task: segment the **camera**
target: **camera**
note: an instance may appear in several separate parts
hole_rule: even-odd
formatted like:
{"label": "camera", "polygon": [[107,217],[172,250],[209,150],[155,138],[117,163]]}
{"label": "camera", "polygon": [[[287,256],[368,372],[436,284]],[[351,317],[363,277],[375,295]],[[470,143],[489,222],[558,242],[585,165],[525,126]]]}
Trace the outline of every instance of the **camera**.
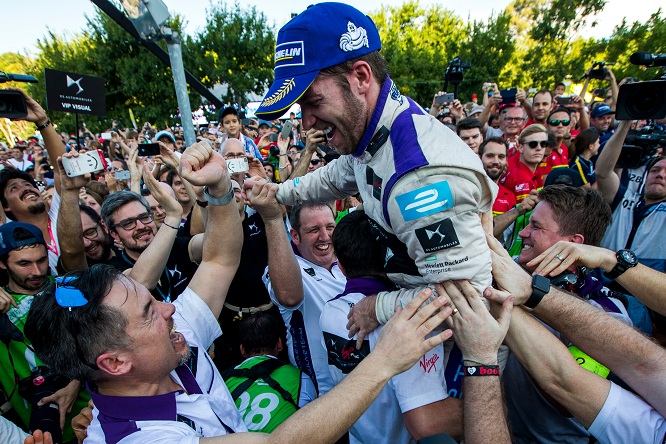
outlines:
{"label": "camera", "polygon": [[648,158],[652,157],[656,152],[659,145],[666,146],[666,133],[654,126],[646,125],[640,130],[630,130],[625,138],[620,156],[616,165],[620,168],[637,168],[646,162]]}
{"label": "camera", "polygon": [[274,145],[270,145],[269,151],[271,156],[278,157],[280,154],[280,150],[278,146]]}
{"label": "camera", "polygon": [[[4,90],[0,90],[0,118],[19,119],[24,119],[27,115],[27,107],[24,96],[20,91]],[[0,71],[0,83],[5,83],[11,81],[37,83],[37,79],[35,77],[21,74],[10,74]]]}
{"label": "camera", "polygon": [[599,62],[595,62],[589,72],[588,77],[592,79],[604,80],[608,72],[606,66],[612,66],[614,63],[607,63],[604,61]]}
{"label": "camera", "polygon": [[38,366],[32,371],[30,376],[19,381],[18,392],[21,397],[31,404],[31,411],[29,423],[29,427],[31,431],[39,429],[44,432],[49,431],[53,437],[54,443],[58,443],[62,442],[62,432],[60,428],[60,417],[59,408],[56,403],[50,403],[39,406],[36,404],[43,398],[49,396],[61,389],[70,383],[70,379],[55,373],[45,366]]}
{"label": "camera", "polygon": [[471,68],[471,62],[462,62],[461,57],[455,57],[449,64],[445,73],[445,81],[454,84],[454,85],[459,84],[463,81],[464,69]]}
{"label": "camera", "polygon": [[616,119],[621,120],[659,119],[666,116],[666,80],[654,80],[652,81],[630,83],[622,85],[619,90],[616,109],[617,110]]}
{"label": "camera", "polygon": [[27,115],[27,108],[24,97],[20,92],[8,90],[0,90],[0,117],[12,119],[24,119]]}

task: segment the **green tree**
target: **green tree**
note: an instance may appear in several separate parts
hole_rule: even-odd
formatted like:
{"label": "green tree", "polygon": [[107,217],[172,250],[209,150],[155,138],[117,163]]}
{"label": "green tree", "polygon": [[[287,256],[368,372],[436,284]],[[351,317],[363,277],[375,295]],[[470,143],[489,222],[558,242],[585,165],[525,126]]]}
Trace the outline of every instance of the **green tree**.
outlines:
{"label": "green tree", "polygon": [[[24,121],[11,121],[5,118],[0,118],[0,139],[12,146],[16,138],[25,139],[35,133],[35,125]],[[8,53],[0,54],[0,71],[9,74],[28,74],[31,70],[32,60],[25,56],[15,53]],[[21,82],[7,82],[0,84],[0,88],[18,88],[28,92],[28,84]]]}
{"label": "green tree", "polygon": [[391,77],[403,94],[408,95],[423,106],[430,106],[434,94],[443,88],[445,71],[450,60],[459,55],[461,47],[466,35],[467,28],[459,17],[438,5],[423,8],[414,0],[410,0],[399,6],[391,7],[385,6],[379,11],[370,15],[378,29],[382,43],[382,53],[391,68]]}
{"label": "green tree", "polygon": [[500,77],[502,70],[511,60],[516,50],[516,38],[512,24],[512,16],[506,10],[495,16],[494,14],[489,17],[486,22],[480,21],[474,21],[471,26],[471,30],[467,35],[467,39],[462,43],[461,54],[463,60],[472,62],[472,67],[465,75],[465,79],[462,85],[461,97],[465,100],[471,99],[471,94],[481,91],[484,82],[496,82]]}
{"label": "green tree", "polygon": [[657,74],[657,70],[643,68],[630,64],[629,59],[632,54],[637,51],[643,51],[653,53],[666,53],[666,21],[660,7],[645,23],[635,22],[629,26],[625,20],[615,28],[614,32],[609,38],[602,41],[605,51],[605,60],[617,62],[613,69],[618,81],[625,77],[632,77],[647,81]]}
{"label": "green tree", "polygon": [[[92,131],[98,132],[110,127],[112,119],[119,119],[127,126],[131,126],[128,110],[132,109],[140,125],[142,121],[149,121],[164,127],[179,121],[175,115],[178,109],[170,67],[166,67],[151,53],[141,45],[104,13],[98,10],[94,16],[87,19],[87,25],[84,31],[69,42],[52,33],[38,41],[39,55],[35,64],[35,75],[43,80],[43,68],[49,68],[63,70],[105,78],[107,116],[103,117],[86,115],[80,116]],[[74,115],[68,113],[50,112],[65,130],[72,132],[74,128]],[[45,84],[41,83],[30,90],[39,100],[45,103]],[[171,28],[180,33],[182,29],[182,18],[176,17],[169,22]],[[190,94],[191,107],[195,109],[200,105],[201,101],[199,94]],[[164,41],[159,44],[166,48]]]}
{"label": "green tree", "polygon": [[273,58],[275,45],[274,28],[268,24],[266,16],[254,7],[243,9],[237,2],[233,7],[224,2],[217,4],[212,4],[207,11],[208,20],[205,29],[186,41],[186,46],[189,50],[185,59],[206,86],[212,87],[218,84],[226,85],[226,92],[222,98],[225,102],[245,104],[248,93],[262,94],[273,79]]}

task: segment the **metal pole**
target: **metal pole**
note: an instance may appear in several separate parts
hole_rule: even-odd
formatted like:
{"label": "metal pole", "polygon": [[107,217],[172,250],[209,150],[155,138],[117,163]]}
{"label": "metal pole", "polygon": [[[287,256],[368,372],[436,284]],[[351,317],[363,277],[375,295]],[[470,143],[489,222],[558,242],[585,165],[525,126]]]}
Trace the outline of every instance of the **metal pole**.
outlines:
{"label": "metal pole", "polygon": [[196,135],[193,124],[191,107],[187,90],[187,84],[183,64],[181,47],[178,34],[173,32],[170,28],[163,27],[162,32],[167,43],[176,94],[181,117],[181,123],[184,134],[186,146],[188,147],[192,145],[196,142]]}
{"label": "metal pole", "polygon": [[80,151],[81,148],[80,143],[79,124],[79,113],[76,113],[75,111],[75,124],[76,128],[75,130],[77,146],[77,151]]}

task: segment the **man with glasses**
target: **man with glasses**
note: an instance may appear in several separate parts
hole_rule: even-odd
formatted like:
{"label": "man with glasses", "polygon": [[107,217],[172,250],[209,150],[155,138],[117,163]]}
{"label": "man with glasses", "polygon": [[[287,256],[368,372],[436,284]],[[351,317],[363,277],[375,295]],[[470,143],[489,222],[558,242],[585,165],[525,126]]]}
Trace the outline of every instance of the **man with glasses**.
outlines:
{"label": "man with glasses", "polygon": [[[11,222],[0,227],[0,267],[8,276],[8,283],[3,288],[12,299],[12,303],[7,312],[0,314],[0,332],[4,346],[0,345],[0,376],[1,388],[14,410],[3,414],[12,419],[25,430],[30,430],[30,414],[37,407],[18,389],[22,381],[29,381],[32,372],[40,368],[44,377],[47,373],[44,364],[35,354],[30,342],[23,334],[24,327],[34,296],[45,288],[46,284],[53,280],[49,276],[49,265],[46,244],[40,230],[34,225],[17,222]],[[60,416],[59,421],[49,431],[63,436],[61,430],[64,426],[64,442],[74,438],[69,411],[77,413],[87,405],[88,396],[81,388],[80,382],[75,380],[63,385],[58,385],[50,396],[45,396],[37,400],[44,409],[56,409]],[[38,428],[48,427],[44,422],[36,424]]]}
{"label": "man with glasses", "polygon": [[[550,113],[547,120],[547,128],[556,134],[556,144],[554,148],[547,147],[544,157],[545,163],[545,168],[541,172],[543,177],[547,176],[553,168],[564,167],[568,167],[568,148],[564,143],[565,140],[570,140],[571,118],[571,112],[566,108],[560,107]],[[578,99],[580,104],[583,102]]]}
{"label": "man with glasses", "polygon": [[[147,252],[150,263],[137,266],[139,272],[147,272],[139,281],[149,288],[156,299],[168,302],[174,300],[187,286],[201,259],[203,238],[202,234],[191,237],[176,237],[182,211],[180,206],[173,197],[167,195],[156,185],[150,190],[161,190],[153,196],[161,202],[167,213],[158,233],[154,220],[154,214],[145,198],[131,191],[123,191],[109,195],[102,206],[102,217],[111,237],[125,247],[119,254],[105,262],[123,271],[133,268],[143,254],[154,242],[159,241],[152,250]],[[155,181],[148,174],[144,174],[144,181]]]}
{"label": "man with glasses", "polygon": [[519,153],[519,158],[517,162],[507,170],[506,174],[500,182],[505,188],[514,193],[517,203],[521,203],[530,193],[533,190],[537,190],[543,186],[543,180],[537,169],[543,158],[548,142],[547,130],[542,125],[534,124],[523,130],[519,137],[517,147]]}
{"label": "man with glasses", "polygon": [[487,134],[487,136],[500,134],[509,144],[509,157],[515,153],[518,137],[525,124],[526,116],[524,108],[517,106],[514,104],[508,104],[500,106],[500,131]]}

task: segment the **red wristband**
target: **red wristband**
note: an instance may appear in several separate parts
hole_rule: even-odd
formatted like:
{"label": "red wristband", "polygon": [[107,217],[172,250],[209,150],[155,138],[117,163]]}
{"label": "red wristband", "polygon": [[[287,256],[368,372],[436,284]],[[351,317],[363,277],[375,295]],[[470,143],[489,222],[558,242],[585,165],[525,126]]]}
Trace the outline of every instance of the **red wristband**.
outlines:
{"label": "red wristband", "polygon": [[476,366],[464,366],[464,376],[500,376],[500,369],[498,365],[478,365]]}

